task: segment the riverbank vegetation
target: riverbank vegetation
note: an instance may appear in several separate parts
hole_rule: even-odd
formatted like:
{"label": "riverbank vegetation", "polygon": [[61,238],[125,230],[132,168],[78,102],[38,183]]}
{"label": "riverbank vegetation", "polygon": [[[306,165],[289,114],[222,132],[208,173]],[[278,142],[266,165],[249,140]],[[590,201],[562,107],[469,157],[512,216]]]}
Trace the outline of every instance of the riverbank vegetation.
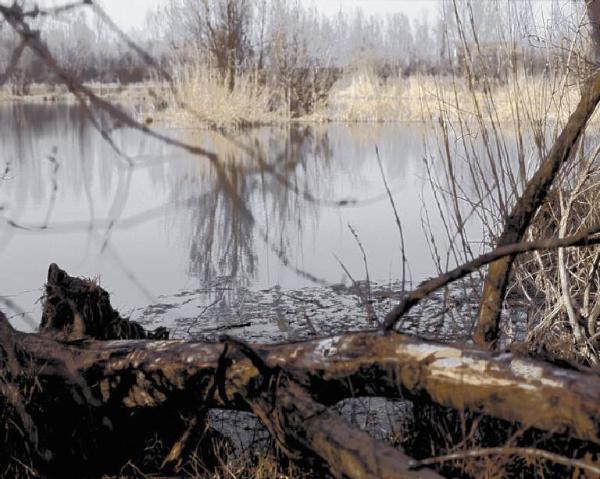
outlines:
{"label": "riverbank vegetation", "polygon": [[[361,11],[341,11],[328,17],[306,2],[275,0],[258,2],[213,0],[202,3],[186,0],[169,0],[148,17],[145,28],[136,34],[136,42],[155,60],[150,64],[121,41],[123,35],[89,12],[80,10],[61,12],[55,17],[40,16],[33,19],[34,25],[43,27],[45,41],[61,65],[88,85],[119,85],[121,100],[127,100],[126,90],[134,90],[134,97],[139,100],[136,84],[152,81],[162,84],[161,101],[155,101],[156,88],[146,89],[140,97],[145,103],[141,115],[180,126],[234,126],[286,122],[294,120],[315,121],[374,122],[422,121],[425,111],[443,105],[460,105],[455,114],[476,115],[473,93],[480,103],[496,102],[494,114],[502,121],[512,121],[516,101],[526,116],[528,109],[551,118],[573,106],[578,93],[573,81],[563,85],[563,98],[571,101],[557,106],[546,93],[556,89],[557,72],[567,67],[579,70],[586,64],[585,45],[569,44],[574,32],[581,28],[581,7],[554,2],[550,5],[537,2],[506,3],[493,1],[470,5],[460,16],[470,15],[476,28],[464,44],[451,3],[441,1],[436,17],[411,19],[404,13],[370,17]],[[42,67],[31,53],[26,50],[11,73],[0,97],[55,100],[63,98],[59,79]],[[0,30],[0,66],[8,66],[18,41],[9,29]],[[156,65],[163,71],[157,76]]]}
{"label": "riverbank vegetation", "polygon": [[[220,112],[244,99],[234,117],[244,124],[297,119],[321,121],[372,122],[422,121],[432,109],[448,110],[456,117],[472,118],[492,110],[497,121],[513,121],[515,114],[537,121],[565,116],[575,104],[578,94],[577,85],[570,81],[561,86],[561,103],[553,102],[559,79],[567,66],[580,72],[588,60],[581,54],[587,47],[578,43],[587,37],[575,35],[575,44],[569,44],[573,32],[581,30],[581,9],[563,7],[557,2],[549,9],[530,2],[513,4],[497,2],[470,6],[460,14],[462,18],[472,17],[476,30],[458,24],[451,3],[440,3],[438,19],[429,22],[425,19],[412,22],[403,14],[369,18],[358,12],[354,16],[340,12],[336,18],[324,17],[298,3],[263,2],[261,10],[243,2],[235,13],[250,22],[240,20],[238,44],[234,50],[219,44],[209,13],[214,14],[213,22],[223,31],[230,31],[221,6],[213,3],[204,20],[185,14],[195,9],[192,3],[174,0],[163,14],[171,25],[164,34],[179,60],[173,70],[191,110],[222,125],[229,116],[218,117]],[[176,101],[170,101],[172,115],[191,119]],[[228,60],[229,70],[224,69],[220,50],[233,52]],[[186,51],[188,45],[194,45],[192,52]]]}
{"label": "riverbank vegetation", "polygon": [[[222,90],[216,96],[225,108],[229,101],[245,98],[244,108],[239,113],[248,122],[261,120],[259,113],[269,113],[282,121],[301,118],[340,121],[384,121],[421,120],[423,103],[430,105],[437,100],[451,105],[450,97],[456,95],[468,100],[470,82],[474,82],[480,95],[484,95],[484,80],[500,103],[507,103],[517,83],[536,93],[533,107],[544,108],[549,105],[539,93],[539,86],[550,90],[557,67],[584,61],[581,57],[569,58],[565,45],[576,25],[582,9],[562,8],[559,1],[550,8],[530,2],[518,3],[487,2],[470,5],[459,14],[466,22],[469,14],[477,28],[464,45],[459,28],[471,28],[467,25],[458,25],[452,3],[440,3],[438,15],[432,19],[420,18],[412,21],[403,13],[379,17],[341,11],[334,17],[324,16],[315,8],[299,2],[209,2],[200,7],[190,0],[172,0],[157,15],[156,29],[168,46],[170,56],[176,59],[173,72],[183,90],[191,94],[189,106],[200,115],[212,116],[215,108],[203,109],[212,92]],[[510,107],[498,108],[503,120],[510,120]]]}

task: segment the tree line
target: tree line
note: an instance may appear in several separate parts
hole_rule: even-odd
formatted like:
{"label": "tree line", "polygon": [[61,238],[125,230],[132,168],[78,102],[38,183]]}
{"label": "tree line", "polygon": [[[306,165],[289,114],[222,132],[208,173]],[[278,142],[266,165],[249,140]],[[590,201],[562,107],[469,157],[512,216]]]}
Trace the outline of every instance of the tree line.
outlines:
{"label": "tree line", "polygon": [[[144,28],[131,36],[162,64],[174,68],[179,65],[198,65],[217,74],[231,89],[235,88],[236,78],[243,74],[254,74],[263,84],[300,90],[308,78],[325,89],[344,72],[367,68],[382,80],[419,73],[432,74],[459,73],[465,60],[464,48],[457,33],[454,8],[461,9],[461,18],[472,18],[473,40],[482,45],[476,53],[494,75],[500,77],[515,59],[528,66],[530,72],[543,72],[557,55],[563,60],[582,6],[576,2],[565,6],[563,2],[515,1],[490,0],[485,2],[441,1],[435,17],[410,18],[406,13],[393,13],[383,16],[371,15],[360,10],[339,12],[332,16],[325,15],[312,4],[298,0],[202,0],[167,0],[157,10],[149,13]],[[135,54],[91,12],[78,9],[50,17],[36,18],[31,24],[43,31],[43,37],[56,58],[73,74],[84,81],[131,83],[153,79],[152,71],[144,60]],[[25,52],[12,76],[14,93],[27,94],[31,83],[54,83],[57,79],[33,56]],[[7,25],[0,25],[0,68],[8,65],[18,40]]]}

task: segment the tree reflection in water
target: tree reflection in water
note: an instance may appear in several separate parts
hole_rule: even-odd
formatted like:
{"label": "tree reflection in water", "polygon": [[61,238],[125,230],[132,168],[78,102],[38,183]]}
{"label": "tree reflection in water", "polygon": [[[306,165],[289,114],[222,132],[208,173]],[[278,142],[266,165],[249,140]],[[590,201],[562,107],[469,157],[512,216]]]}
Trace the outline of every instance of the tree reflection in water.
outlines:
{"label": "tree reflection in water", "polygon": [[407,226],[407,246],[415,281],[433,273],[429,252],[422,238],[420,201],[431,202],[423,188],[422,138],[425,130],[419,125],[296,125],[251,129],[226,137],[216,131],[168,130],[168,134],[215,152],[220,161],[211,162],[119,125],[102,114],[97,117],[127,158],[120,157],[75,105],[53,104],[0,104],[0,170],[9,164],[8,178],[0,186],[0,271],[19,271],[11,277],[0,275],[0,290],[36,317],[40,314],[31,308],[39,296],[48,263],[55,261],[68,271],[91,276],[98,275],[104,285],[119,293],[113,300],[126,313],[138,308],[167,301],[163,296],[185,291],[211,292],[203,305],[213,304],[215,289],[233,291],[248,288],[299,288],[315,284],[315,279],[325,279],[329,284],[344,281],[345,276],[333,256],[339,256],[357,280],[365,273],[362,257],[346,224],[353,224],[367,250],[371,279],[382,281],[398,276],[401,258],[396,227],[377,164],[374,145],[379,145],[384,169],[399,203],[401,219]]}
{"label": "tree reflection in water", "polygon": [[[211,135],[212,147],[222,160],[222,170],[213,169],[201,175],[184,177],[174,189],[178,202],[185,198],[190,202],[190,237],[191,243],[189,273],[205,281],[226,277],[240,287],[251,284],[257,268],[256,241],[267,241],[281,256],[286,254],[289,235],[301,234],[307,213],[316,218],[319,212],[317,189],[323,184],[317,179],[329,168],[332,153],[327,132],[304,127],[288,127],[246,132],[245,145],[250,144],[252,148],[242,147],[218,136]],[[210,190],[210,195],[201,193]],[[250,210],[252,217],[245,212]]]}
{"label": "tree reflection in water", "polygon": [[[293,126],[248,130],[232,139],[215,132],[180,132],[181,139],[210,147],[221,158],[218,165],[206,162],[131,130],[120,128],[107,118],[99,116],[104,128],[111,130],[115,142],[134,164],[130,166],[111,149],[76,106],[61,105],[5,104],[0,109],[0,134],[6,139],[0,147],[4,180],[0,192],[0,260],[9,268],[27,273],[21,259],[25,257],[37,263],[27,281],[3,284],[11,293],[38,288],[49,261],[76,264],[79,270],[109,274],[107,264],[120,271],[148,303],[156,300],[156,293],[172,292],[176,285],[156,287],[144,273],[147,268],[135,255],[147,251],[145,263],[161,263],[153,237],[147,235],[148,225],[162,222],[171,237],[188,244],[187,274],[206,283],[226,280],[230,286],[249,286],[257,273],[258,249],[266,247],[285,261],[291,236],[301,236],[306,220],[316,223],[320,209],[317,198],[327,184],[321,180],[330,174],[331,147],[326,129]],[[128,231],[136,235],[124,244],[122,238]],[[25,250],[27,240],[35,243],[34,251]],[[168,256],[174,252],[162,247],[159,256]],[[116,284],[127,293],[132,289]]]}

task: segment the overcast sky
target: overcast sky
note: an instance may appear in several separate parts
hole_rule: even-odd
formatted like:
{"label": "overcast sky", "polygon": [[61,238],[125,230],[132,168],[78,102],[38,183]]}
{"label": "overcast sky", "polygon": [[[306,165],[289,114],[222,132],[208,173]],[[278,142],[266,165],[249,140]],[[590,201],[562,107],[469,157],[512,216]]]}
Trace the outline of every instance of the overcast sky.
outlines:
{"label": "overcast sky", "polygon": [[[405,12],[410,18],[425,17],[432,20],[436,17],[439,10],[440,0],[299,0],[307,6],[315,6],[325,14],[333,15],[341,9],[351,12],[358,8],[362,9],[366,14],[383,15],[388,13]],[[169,0],[95,0],[100,3],[117,24],[126,30],[138,29],[144,26],[148,12],[155,9],[160,5],[166,4]],[[30,0],[42,6],[63,4],[69,0]],[[534,0],[534,4],[538,4],[544,10],[551,5],[551,0]],[[560,0],[567,5],[572,0]],[[487,0],[474,0],[478,2],[484,2]]]}
{"label": "overcast sky", "polygon": [[[415,17],[425,14],[429,16],[435,15],[438,0],[300,0],[307,5],[314,5],[320,10],[327,14],[335,14],[341,7],[345,10],[353,10],[360,7],[366,14],[383,14],[391,12],[404,12],[411,17]],[[148,12],[160,5],[166,3],[167,0],[99,0],[105,9],[117,24],[126,29],[139,28],[143,26]]]}

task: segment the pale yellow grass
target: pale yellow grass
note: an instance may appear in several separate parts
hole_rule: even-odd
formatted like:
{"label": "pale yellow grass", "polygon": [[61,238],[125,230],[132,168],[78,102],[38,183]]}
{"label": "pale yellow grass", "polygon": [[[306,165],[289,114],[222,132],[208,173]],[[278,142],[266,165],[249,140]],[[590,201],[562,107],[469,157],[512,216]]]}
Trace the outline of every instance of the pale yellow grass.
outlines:
{"label": "pale yellow grass", "polygon": [[577,83],[567,83],[558,78],[552,79],[539,75],[534,76],[520,75],[504,83],[490,82],[488,88],[482,82],[470,85],[467,79],[461,79],[427,77],[421,78],[419,87],[422,103],[422,111],[429,113],[434,112],[438,114],[443,113],[451,120],[457,119],[490,122],[521,122],[539,125],[565,121],[576,106],[580,96],[580,90]]}
{"label": "pale yellow grass", "polygon": [[420,79],[416,77],[405,79],[399,78],[382,82],[373,73],[359,72],[341,79],[335,84],[329,95],[329,99],[325,116],[331,121],[356,122],[392,122],[421,120],[421,94]]}
{"label": "pale yellow grass", "polygon": [[394,78],[383,82],[370,73],[359,73],[338,82],[331,91],[326,115],[330,120],[352,122],[390,122],[426,120],[443,113],[450,119],[477,120],[501,122],[515,121],[517,117],[522,121],[539,123],[566,119],[577,103],[581,92],[575,84],[557,84],[558,80],[551,80],[545,77],[520,75],[504,83],[491,83],[488,91],[482,82],[470,85],[467,79],[459,77],[429,76],[416,75],[406,78]]}
{"label": "pale yellow grass", "polygon": [[277,91],[271,91],[261,87],[251,75],[237,76],[233,91],[229,91],[227,84],[217,75],[194,66],[177,68],[175,78],[176,94],[171,96],[168,109],[160,115],[161,119],[173,124],[183,124],[196,126],[207,125],[214,127],[224,127],[274,123],[289,120],[289,114],[282,100],[283,94]]}
{"label": "pale yellow grass", "polygon": [[233,92],[219,76],[196,66],[175,68],[176,94],[168,98],[166,111],[154,111],[151,102],[148,106],[147,116],[177,126],[203,126],[223,128],[250,125],[285,123],[292,121],[322,122],[335,121],[351,123],[370,122],[396,122],[434,120],[442,113],[449,120],[496,122],[508,122],[535,125],[561,124],[574,109],[580,96],[579,82],[566,80],[558,73],[550,76],[518,74],[505,82],[488,81],[469,82],[467,78],[456,76],[436,76],[418,75],[390,78],[383,81],[370,71],[354,71],[345,75],[334,84],[326,101],[316,107],[310,115],[292,120],[283,91],[259,84],[251,74],[237,77]]}

